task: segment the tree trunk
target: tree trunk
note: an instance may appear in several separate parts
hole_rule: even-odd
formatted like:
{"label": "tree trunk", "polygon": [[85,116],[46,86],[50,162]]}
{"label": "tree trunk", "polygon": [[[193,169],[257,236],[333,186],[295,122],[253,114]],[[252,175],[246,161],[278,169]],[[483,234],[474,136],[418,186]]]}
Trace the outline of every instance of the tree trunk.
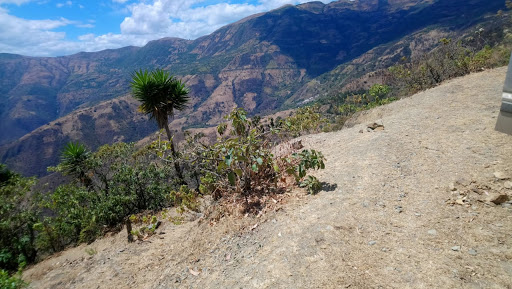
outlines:
{"label": "tree trunk", "polygon": [[172,136],[168,123],[165,127],[166,133],[171,145],[171,152],[174,159],[174,165],[177,175],[178,179],[180,180],[180,184],[182,185],[186,185],[182,172],[182,170],[179,164],[178,159],[173,140],[172,141]]}
{"label": "tree trunk", "polygon": [[134,240],[132,233],[132,230],[131,221],[128,216],[125,221],[126,227],[128,242],[133,242]]}

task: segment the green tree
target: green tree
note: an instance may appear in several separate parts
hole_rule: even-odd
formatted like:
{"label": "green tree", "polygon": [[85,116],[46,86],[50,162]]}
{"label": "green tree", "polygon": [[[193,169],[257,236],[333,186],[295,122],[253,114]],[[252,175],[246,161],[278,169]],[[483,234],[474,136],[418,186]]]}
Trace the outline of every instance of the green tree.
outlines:
{"label": "green tree", "polygon": [[172,134],[169,127],[169,117],[173,117],[175,110],[181,110],[185,109],[189,100],[188,90],[182,82],[162,69],[158,69],[151,72],[140,70],[135,72],[132,76],[132,80],[131,84],[133,97],[141,102],[139,109],[142,112],[149,115],[151,119],[155,119],[160,129],[165,129],[168,138],[171,143],[171,151],[175,160],[174,165],[179,178],[183,181],[182,171],[177,160],[178,156],[172,138]]}

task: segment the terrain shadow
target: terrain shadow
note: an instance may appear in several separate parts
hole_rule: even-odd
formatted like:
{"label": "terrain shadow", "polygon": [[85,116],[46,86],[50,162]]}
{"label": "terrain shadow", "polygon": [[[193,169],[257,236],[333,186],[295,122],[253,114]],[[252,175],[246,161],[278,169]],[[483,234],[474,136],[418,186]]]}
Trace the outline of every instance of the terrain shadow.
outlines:
{"label": "terrain shadow", "polygon": [[332,184],[326,182],[322,182],[322,190],[327,192],[331,192],[336,190],[338,185],[336,183]]}

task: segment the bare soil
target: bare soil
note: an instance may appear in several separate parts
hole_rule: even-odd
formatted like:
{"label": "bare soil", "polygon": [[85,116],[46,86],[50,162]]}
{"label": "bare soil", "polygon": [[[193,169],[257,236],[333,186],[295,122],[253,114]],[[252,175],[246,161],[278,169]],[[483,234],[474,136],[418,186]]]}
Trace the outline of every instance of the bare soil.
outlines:
{"label": "bare soil", "polygon": [[[302,191],[294,191],[276,200],[276,207],[257,217],[225,218],[214,224],[197,220],[176,225],[166,220],[158,231],[162,233],[139,243],[127,243],[125,231],[102,239],[64,251],[26,270],[23,275],[32,288],[512,288],[512,211],[510,202],[496,205],[486,200],[496,194],[512,195],[507,178],[512,177],[512,136],[494,131],[506,68],[499,68],[456,79],[419,94],[361,114],[351,121],[352,127],[331,133],[324,133],[302,137],[304,146],[322,151],[327,159],[326,169],[315,174],[325,185],[323,191],[311,197]],[[384,125],[384,129],[368,130],[367,125],[374,122]]]}

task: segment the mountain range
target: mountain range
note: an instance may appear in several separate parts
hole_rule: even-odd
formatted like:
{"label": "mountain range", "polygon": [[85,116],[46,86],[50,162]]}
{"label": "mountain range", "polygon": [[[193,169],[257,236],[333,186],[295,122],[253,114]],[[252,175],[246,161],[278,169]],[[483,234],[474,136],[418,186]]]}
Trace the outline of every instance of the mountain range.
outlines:
{"label": "mountain range", "polygon": [[248,17],[195,40],[168,38],[153,41],[142,47],[127,47],[60,57],[31,57],[0,53],[0,162],[7,163],[11,168],[24,174],[41,176],[46,174],[46,167],[58,163],[59,151],[66,142],[80,140],[92,149],[104,144],[119,141],[136,141],[156,131],[158,126],[136,111],[138,103],[129,96],[131,75],[135,70],[163,68],[182,79],[190,90],[191,101],[188,109],[176,115],[172,125],[175,130],[215,125],[235,106],[243,107],[252,114],[264,114],[300,105],[332,90],[327,84],[336,88],[376,69],[386,67],[420,50],[433,47],[441,37],[462,31],[482,21],[489,14],[506,8],[503,0],[342,0],[327,4],[312,2],[295,6],[287,5],[278,9]]}

